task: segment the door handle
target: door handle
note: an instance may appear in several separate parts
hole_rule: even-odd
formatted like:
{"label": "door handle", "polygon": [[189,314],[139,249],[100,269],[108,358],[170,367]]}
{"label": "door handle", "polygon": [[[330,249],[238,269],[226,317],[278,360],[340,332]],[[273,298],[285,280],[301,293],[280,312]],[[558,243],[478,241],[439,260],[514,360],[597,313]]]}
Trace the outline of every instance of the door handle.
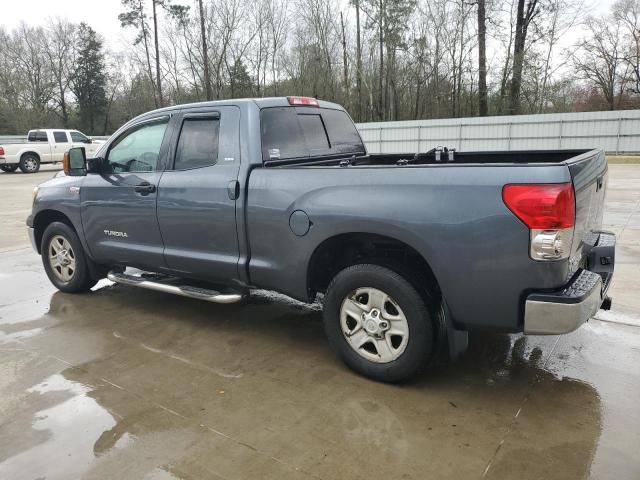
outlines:
{"label": "door handle", "polygon": [[228,194],[230,200],[237,200],[239,196],[240,190],[240,185],[238,181],[234,180],[229,182],[227,190]]}
{"label": "door handle", "polygon": [[139,184],[134,187],[135,192],[140,193],[143,195],[146,195],[155,192],[156,188],[156,186],[147,182],[142,182],[144,183]]}

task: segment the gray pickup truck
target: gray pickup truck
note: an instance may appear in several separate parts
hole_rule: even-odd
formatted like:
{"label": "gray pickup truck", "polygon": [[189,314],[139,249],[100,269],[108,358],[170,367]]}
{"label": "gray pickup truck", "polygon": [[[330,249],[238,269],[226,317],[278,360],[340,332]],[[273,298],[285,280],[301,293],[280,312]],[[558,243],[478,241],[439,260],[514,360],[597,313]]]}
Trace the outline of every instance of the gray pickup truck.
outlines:
{"label": "gray pickup truck", "polygon": [[325,330],[331,345],[350,368],[382,381],[401,381],[414,375],[438,353],[448,350],[453,358],[467,347],[467,332],[475,327],[529,334],[561,334],[574,330],[611,302],[606,293],[613,274],[615,235],[601,231],[608,166],[603,151],[439,152],[369,155],[350,117],[340,105],[303,97],[219,101],[170,107],[143,114],[122,127],[88,160],[82,148],[71,148],[64,160],[64,173],[35,189],[32,215],[27,219],[29,234],[52,283],[63,292],[86,292],[100,279],[220,303],[240,302],[253,287],[277,291],[307,303],[323,293]]}

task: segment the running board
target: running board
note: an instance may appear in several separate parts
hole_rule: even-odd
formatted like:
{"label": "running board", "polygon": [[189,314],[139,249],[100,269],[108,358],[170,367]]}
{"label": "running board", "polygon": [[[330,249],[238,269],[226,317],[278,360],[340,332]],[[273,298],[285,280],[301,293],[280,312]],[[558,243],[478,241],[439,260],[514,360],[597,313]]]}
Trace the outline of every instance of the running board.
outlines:
{"label": "running board", "polygon": [[236,303],[242,300],[243,295],[236,293],[221,293],[214,290],[186,285],[177,285],[160,282],[159,279],[169,279],[175,281],[175,278],[162,276],[161,275],[151,276],[155,280],[136,275],[111,271],[107,277],[110,281],[117,283],[144,288],[161,292],[174,294],[186,297],[222,304]]}

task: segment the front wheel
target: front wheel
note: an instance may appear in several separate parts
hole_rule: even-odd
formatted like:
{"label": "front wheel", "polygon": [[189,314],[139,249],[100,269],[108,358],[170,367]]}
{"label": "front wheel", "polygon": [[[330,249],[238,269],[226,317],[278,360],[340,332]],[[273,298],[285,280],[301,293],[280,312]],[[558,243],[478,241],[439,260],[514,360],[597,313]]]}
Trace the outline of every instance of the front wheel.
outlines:
{"label": "front wheel", "polygon": [[362,264],[349,267],[339,272],[328,287],[324,302],[324,325],[330,344],[348,366],[367,377],[386,382],[397,382],[406,380],[415,375],[427,364],[433,350],[433,325],[431,316],[423,298],[409,281],[391,269],[373,264]]}
{"label": "front wheel", "polygon": [[2,164],[4,165],[0,165],[0,170],[4,171],[2,172],[10,173],[15,172],[15,171],[18,167],[18,165],[16,164]]}
{"label": "front wheel", "polygon": [[41,254],[44,268],[48,277],[55,287],[64,292],[71,293],[87,292],[98,282],[92,277],[89,265],[90,260],[86,255],[75,231],[67,224],[60,222],[53,222],[44,230],[41,246]]}
{"label": "front wheel", "polygon": [[35,173],[39,171],[40,167],[40,159],[36,155],[30,154],[24,154],[21,158],[19,165],[20,170],[24,173]]}

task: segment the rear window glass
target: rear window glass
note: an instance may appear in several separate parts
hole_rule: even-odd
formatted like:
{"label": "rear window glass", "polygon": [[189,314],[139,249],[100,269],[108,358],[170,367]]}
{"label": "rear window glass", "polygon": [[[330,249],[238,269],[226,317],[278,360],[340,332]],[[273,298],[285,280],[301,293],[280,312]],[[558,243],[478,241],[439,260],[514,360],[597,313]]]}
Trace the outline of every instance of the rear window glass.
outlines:
{"label": "rear window glass", "polygon": [[329,143],[326,132],[321,116],[318,114],[313,115],[303,114],[298,116],[298,120],[300,123],[306,142],[311,154],[316,150],[320,154],[326,153],[329,148]]}
{"label": "rear window glass", "polygon": [[347,112],[337,110],[323,109],[322,114],[329,138],[331,142],[332,148],[336,153],[364,152],[364,147],[361,139],[352,121],[346,113]]}
{"label": "rear window glass", "polygon": [[263,160],[276,160],[303,157],[308,156],[308,152],[296,114],[295,109],[288,107],[282,108],[271,108],[263,109],[261,115],[261,130],[262,138]]}
{"label": "rear window glass", "polygon": [[33,131],[28,134],[28,141],[47,142],[48,142],[48,140],[47,135],[45,131]]}
{"label": "rear window glass", "polygon": [[309,107],[279,107],[277,108],[266,108],[261,111],[261,126],[263,161],[272,161],[347,153],[355,154],[364,153],[365,149],[353,122],[344,111]]}

